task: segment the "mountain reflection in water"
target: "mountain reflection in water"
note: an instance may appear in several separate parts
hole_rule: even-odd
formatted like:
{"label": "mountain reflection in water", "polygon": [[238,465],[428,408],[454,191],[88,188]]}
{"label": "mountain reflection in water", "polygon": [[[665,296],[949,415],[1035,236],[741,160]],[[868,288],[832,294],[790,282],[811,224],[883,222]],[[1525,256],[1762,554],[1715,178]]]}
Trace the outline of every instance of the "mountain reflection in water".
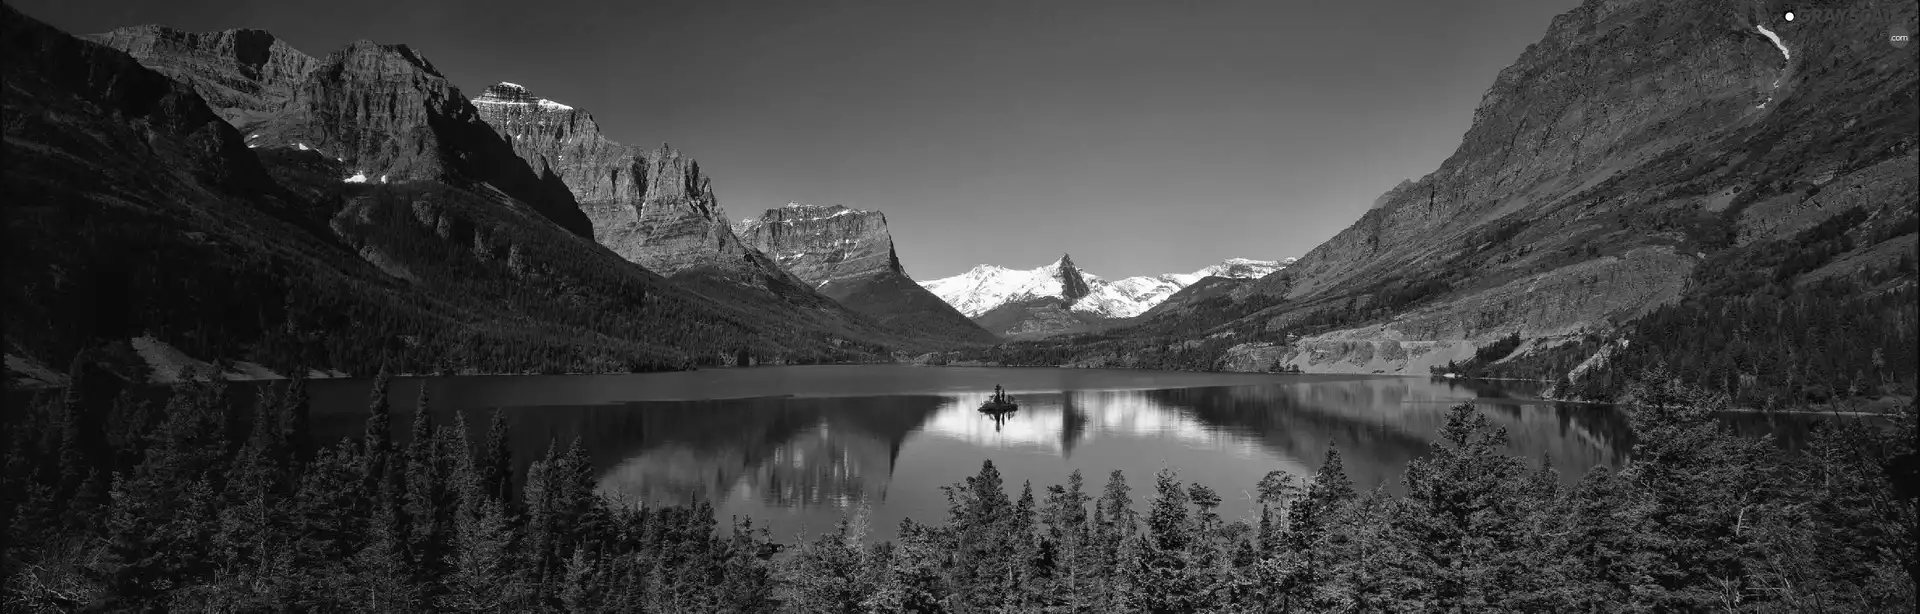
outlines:
{"label": "mountain reflection in water", "polygon": [[[1391,377],[1240,376],[1201,378],[1179,373],[1179,387],[1142,388],[1139,373],[1121,374],[1120,389],[1103,389],[1103,374],[1016,370],[875,370],[930,379],[899,384],[900,393],[847,396],[763,396],[758,398],[622,401],[558,393],[558,400],[591,404],[540,404],[537,392],[516,389],[495,394],[459,389],[477,384],[459,379],[400,380],[393,388],[396,408],[406,410],[420,382],[431,382],[436,414],[464,410],[476,441],[484,436],[488,414],[497,406],[512,425],[514,462],[522,469],[554,443],[563,448],[577,436],[594,458],[601,493],[651,503],[713,502],[721,518],[745,514],[783,536],[829,529],[842,514],[865,501],[872,507],[873,537],[887,539],[903,517],[932,521],[944,515],[947,502],[939,488],[977,472],[982,460],[993,459],[1014,494],[1028,480],[1038,492],[1079,468],[1094,494],[1112,470],[1122,470],[1143,504],[1154,473],[1167,466],[1223,493],[1222,515],[1239,519],[1253,510],[1245,493],[1270,469],[1308,476],[1336,445],[1357,488],[1396,488],[1407,463],[1427,452],[1451,405],[1471,399],[1511,436],[1511,451],[1534,462],[1550,456],[1569,484],[1592,466],[1620,464],[1632,442],[1624,415],[1609,407],[1542,403],[1517,399],[1509,388]],[[364,409],[364,385],[358,394],[316,391],[316,405],[341,432],[352,433]],[[1022,406],[999,423],[976,409],[989,397],[994,378],[1005,378]],[[512,386],[495,380],[477,386]]]}

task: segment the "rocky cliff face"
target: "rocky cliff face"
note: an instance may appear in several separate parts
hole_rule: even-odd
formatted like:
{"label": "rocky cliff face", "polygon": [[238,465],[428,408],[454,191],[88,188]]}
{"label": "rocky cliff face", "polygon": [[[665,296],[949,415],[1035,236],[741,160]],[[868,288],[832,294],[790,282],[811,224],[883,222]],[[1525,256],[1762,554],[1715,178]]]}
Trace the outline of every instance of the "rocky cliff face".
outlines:
{"label": "rocky cliff face", "polygon": [[223,119],[243,130],[277,112],[293,99],[298,86],[320,62],[262,30],[236,29],[199,33],[185,32],[158,25],[123,27],[106,33],[87,36],[90,40],[124,51],[149,68],[190,85]]}
{"label": "rocky cliff face", "polygon": [[728,226],[726,214],[714,197],[711,182],[694,160],[666,145],[651,151],[624,146],[604,136],[588,112],[533,95],[525,86],[500,82],[473,100],[481,118],[512,145],[513,151],[544,176],[551,176],[567,187],[593,225],[595,240],[628,260],[668,276],[694,270],[710,271],[736,281],[762,287],[796,282],[768,258],[743,244]]}
{"label": "rocky cliff face", "polygon": [[607,202],[639,202],[647,187],[646,165],[640,152],[606,138],[588,112],[536,96],[524,87],[513,83],[500,83],[491,86],[472,100],[481,118],[512,145],[514,151],[539,173],[552,173],[565,182],[583,208]]}
{"label": "rocky cliff face", "polygon": [[[1789,24],[1765,3],[1744,1],[1592,0],[1554,19],[1545,37],[1495,78],[1458,150],[1433,173],[1392,189],[1354,224],[1292,266],[1235,294],[1272,305],[1242,323],[1276,329],[1354,318],[1366,322],[1308,336],[1288,352],[1292,362],[1311,370],[1413,372],[1457,356],[1457,351],[1420,353],[1419,347],[1467,348],[1513,331],[1544,346],[1581,331],[1602,331],[1680,296],[1702,255],[1725,246],[1715,217],[1730,216],[1742,242],[1801,230],[1844,209],[1794,186],[1839,181],[1912,150],[1913,52],[1886,44],[1886,25],[1867,11],[1836,12],[1832,19]],[[1894,7],[1896,19],[1912,19],[1912,7]]]}
{"label": "rocky cliff face", "polygon": [[317,151],[344,164],[343,182],[388,183],[418,180],[487,184],[578,236],[592,237],[592,225],[557,178],[539,176],[481,119],[476,107],[426,59],[407,46],[358,41],[327,56],[297,87],[292,98],[277,114],[251,128],[246,140],[252,147],[289,147]]}
{"label": "rocky cliff face", "polygon": [[884,214],[874,211],[857,210],[838,205],[819,206],[790,203],[784,207],[766,210],[759,218],[745,218],[731,227],[745,242],[773,257],[782,267],[810,284],[824,289],[833,285],[886,274],[906,275],[896,255]]}
{"label": "rocky cliff face", "polygon": [[884,214],[876,211],[863,211],[840,206],[819,206],[790,203],[784,207],[768,210],[757,218],[746,218],[731,227],[751,247],[772,256],[779,266],[849,308],[896,326],[933,336],[978,343],[991,342],[994,337],[909,278],[897,257]]}

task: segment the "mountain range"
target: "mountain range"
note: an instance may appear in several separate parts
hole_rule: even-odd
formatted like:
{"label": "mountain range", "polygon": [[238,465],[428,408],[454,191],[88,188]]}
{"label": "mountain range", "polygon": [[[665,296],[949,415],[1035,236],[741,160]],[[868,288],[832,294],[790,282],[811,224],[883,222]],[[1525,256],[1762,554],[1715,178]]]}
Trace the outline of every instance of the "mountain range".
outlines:
{"label": "mountain range", "polygon": [[135,370],[152,348],[284,371],[303,367],[367,375],[384,365],[407,372],[621,371],[743,364],[932,359],[1006,364],[1418,374],[1461,373],[1553,380],[1555,391],[1603,390],[1635,371],[1657,367],[1755,404],[1893,389],[1915,371],[1917,199],[1916,49],[1888,44],[1883,20],[1914,22],[1910,2],[1789,22],[1769,4],[1747,0],[1590,0],[1553,20],[1543,37],[1494,77],[1457,149],[1430,174],[1395,185],[1349,227],[1294,261],[1233,260],[1190,273],[1103,280],[1066,258],[1031,271],[985,266],[922,284],[911,279],[879,211],[794,204],[730,221],[706,169],[674,147],[628,147],[603,134],[588,112],[505,81],[469,98],[412,47],[360,41],[315,58],[258,29],[195,33],[143,25],[78,39],[5,7],[7,312],[9,370],[51,371],[83,354]]}
{"label": "mountain range", "polygon": [[1796,23],[1770,3],[1734,1],[1591,0],[1553,19],[1544,37],[1494,78],[1457,150],[1433,172],[1392,188],[1350,226],[1274,275],[1161,309],[1126,328],[983,352],[959,352],[951,358],[1016,364],[1369,373],[1498,375],[1552,381],[1551,395],[1611,399],[1621,381],[1652,369],[1759,406],[1910,389],[1916,366],[1916,201],[1920,199],[1915,49],[1888,42],[1887,23],[1915,23],[1912,3],[1878,3],[1875,10],[1838,10]]}
{"label": "mountain range", "polygon": [[283,374],[302,368],[367,375],[383,365],[402,372],[560,372],[644,370],[720,364],[895,360],[897,355],[986,340],[982,330],[922,331],[885,324],[827,298],[734,237],[699,165],[671,148],[637,151],[600,137],[586,114],[504,84],[471,101],[411,47],[359,41],[320,58],[307,56],[260,30],[185,33],[158,26],[129,27],[82,40],[5,7],[8,155],[6,170],[9,369],[47,371],[83,353],[143,380],[149,349],[264,367]]}
{"label": "mountain range", "polygon": [[1141,317],[1183,290],[1208,277],[1252,281],[1283,269],[1295,260],[1266,261],[1236,258],[1192,272],[1107,280],[1078,268],[1068,254],[1053,263],[1028,271],[983,264],[959,275],[921,283],[932,293],[991,332],[1009,339],[1030,339],[1104,329]]}

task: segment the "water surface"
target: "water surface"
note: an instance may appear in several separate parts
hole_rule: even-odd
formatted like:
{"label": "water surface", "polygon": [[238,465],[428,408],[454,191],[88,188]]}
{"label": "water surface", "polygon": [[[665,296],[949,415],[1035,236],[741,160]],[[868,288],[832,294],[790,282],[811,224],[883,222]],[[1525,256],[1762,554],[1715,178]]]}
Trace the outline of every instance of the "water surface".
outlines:
{"label": "water surface", "polygon": [[[1510,433],[1512,451],[1535,461],[1550,455],[1569,483],[1590,467],[1621,463],[1631,445],[1630,429],[1620,411],[1604,406],[1555,404],[1527,400],[1533,386],[1523,383],[1469,383],[1389,376],[1234,374],[1035,368],[985,368],[864,365],[753,368],[639,375],[401,378],[390,389],[396,409],[409,413],[420,386],[427,386],[438,421],[463,411],[479,439],[491,411],[500,410],[513,427],[515,462],[523,467],[553,443],[581,439],[594,458],[601,492],[655,502],[712,501],[721,516],[748,515],[783,537],[829,529],[842,514],[864,501],[871,506],[874,537],[888,538],[903,517],[937,522],[947,506],[939,487],[977,473],[983,460],[993,460],[1016,497],[1021,483],[1031,480],[1037,495],[1078,468],[1096,494],[1110,470],[1123,470],[1139,501],[1150,495],[1154,473],[1167,466],[1220,492],[1227,517],[1243,517],[1253,511],[1246,493],[1271,469],[1309,476],[1335,446],[1357,488],[1395,487],[1407,463],[1428,451],[1450,405],[1472,401]],[[368,381],[313,381],[315,420],[332,438],[356,433],[364,417]],[[976,411],[997,383],[1018,397],[1022,409],[999,422]]]}

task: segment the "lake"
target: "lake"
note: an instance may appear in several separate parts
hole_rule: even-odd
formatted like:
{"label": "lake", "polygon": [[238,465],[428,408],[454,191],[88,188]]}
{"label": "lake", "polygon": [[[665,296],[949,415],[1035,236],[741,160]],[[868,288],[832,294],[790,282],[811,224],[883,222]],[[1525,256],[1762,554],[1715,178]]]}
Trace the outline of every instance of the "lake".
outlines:
{"label": "lake", "polygon": [[[1440,381],[1392,376],[1240,374],[1027,368],[913,367],[900,364],[726,369],[661,374],[396,378],[390,389],[397,430],[404,430],[420,386],[427,386],[437,424],[446,424],[454,411],[466,412],[475,442],[483,438],[490,413],[499,409],[512,425],[514,461],[523,468],[555,441],[563,448],[577,436],[593,455],[600,492],[666,504],[710,500],[724,526],[729,515],[747,515],[782,539],[831,529],[837,519],[864,501],[872,507],[872,538],[889,539],[903,517],[934,523],[944,517],[946,502],[939,488],[977,473],[983,460],[993,460],[1016,497],[1022,481],[1031,481],[1038,497],[1078,468],[1096,495],[1111,470],[1123,470],[1138,502],[1150,497],[1154,474],[1165,466],[1221,492],[1224,517],[1244,518],[1254,511],[1246,494],[1271,469],[1309,477],[1334,445],[1358,488],[1396,488],[1406,464],[1427,452],[1451,405],[1471,400],[1511,435],[1511,451],[1534,461],[1550,456],[1569,484],[1589,467],[1622,463],[1632,442],[1625,414],[1611,407],[1534,401],[1535,384]],[[316,429],[332,438],[358,434],[367,408],[368,380],[315,380],[310,383]],[[1000,422],[976,411],[998,383],[1019,399],[1020,410]]]}

